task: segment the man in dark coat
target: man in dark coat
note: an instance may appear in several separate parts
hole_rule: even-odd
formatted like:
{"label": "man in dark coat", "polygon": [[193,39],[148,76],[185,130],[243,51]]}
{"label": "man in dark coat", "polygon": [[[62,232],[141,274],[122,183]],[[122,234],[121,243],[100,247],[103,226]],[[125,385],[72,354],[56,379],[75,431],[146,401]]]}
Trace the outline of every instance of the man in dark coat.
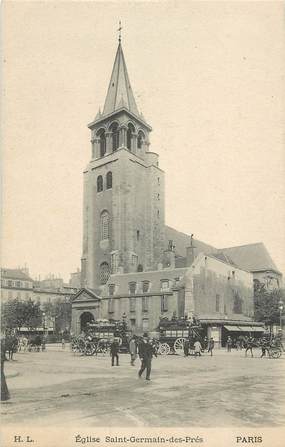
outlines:
{"label": "man in dark coat", "polygon": [[111,344],[110,348],[110,352],[112,360],[112,366],[114,366],[114,361],[116,358],[116,366],[119,366],[119,354],[118,356],[119,350],[119,344],[118,340],[114,339]]}
{"label": "man in dark coat", "polygon": [[150,380],[151,366],[152,359],[153,355],[157,356],[155,348],[148,338],[146,332],[143,336],[143,340],[142,341],[139,345],[139,356],[141,360],[141,367],[138,373],[138,376],[141,377],[143,372],[144,372],[146,368],[146,380]]}
{"label": "man in dark coat", "polygon": [[245,351],[245,357],[247,357],[248,350],[249,352],[250,350],[251,356],[252,357],[253,357],[253,353],[252,349],[254,345],[254,339],[253,337],[249,337],[249,340],[248,338],[247,343]]}

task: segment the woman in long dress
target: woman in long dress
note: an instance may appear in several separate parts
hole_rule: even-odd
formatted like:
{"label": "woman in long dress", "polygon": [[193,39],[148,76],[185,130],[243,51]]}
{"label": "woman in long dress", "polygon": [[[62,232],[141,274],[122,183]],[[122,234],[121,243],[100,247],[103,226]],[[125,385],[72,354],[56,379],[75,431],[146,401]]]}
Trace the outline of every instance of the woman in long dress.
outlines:
{"label": "woman in long dress", "polygon": [[6,359],[5,352],[5,341],[3,338],[1,341],[1,401],[6,401],[10,399],[10,396],[6,381],[4,371],[4,363]]}

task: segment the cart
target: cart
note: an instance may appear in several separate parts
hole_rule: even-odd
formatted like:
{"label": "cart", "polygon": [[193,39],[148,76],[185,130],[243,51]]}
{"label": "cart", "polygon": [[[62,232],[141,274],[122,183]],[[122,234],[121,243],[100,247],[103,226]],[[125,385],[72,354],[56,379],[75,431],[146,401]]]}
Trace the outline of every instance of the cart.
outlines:
{"label": "cart", "polygon": [[170,354],[184,355],[184,346],[187,339],[190,344],[189,354],[193,353],[193,347],[194,341],[198,339],[202,344],[202,340],[201,333],[202,329],[197,319],[189,320],[185,318],[183,319],[179,319],[173,318],[170,320],[166,318],[161,318],[158,329],[159,333],[159,342],[158,353],[164,356]]}

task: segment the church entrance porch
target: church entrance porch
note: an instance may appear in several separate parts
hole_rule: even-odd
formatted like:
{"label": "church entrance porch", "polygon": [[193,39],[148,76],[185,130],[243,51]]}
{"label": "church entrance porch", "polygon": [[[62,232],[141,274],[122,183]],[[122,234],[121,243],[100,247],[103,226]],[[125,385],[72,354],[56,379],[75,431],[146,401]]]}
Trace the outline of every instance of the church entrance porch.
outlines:
{"label": "church entrance porch", "polygon": [[83,312],[80,317],[80,331],[86,331],[87,325],[87,323],[94,321],[94,317],[91,312]]}

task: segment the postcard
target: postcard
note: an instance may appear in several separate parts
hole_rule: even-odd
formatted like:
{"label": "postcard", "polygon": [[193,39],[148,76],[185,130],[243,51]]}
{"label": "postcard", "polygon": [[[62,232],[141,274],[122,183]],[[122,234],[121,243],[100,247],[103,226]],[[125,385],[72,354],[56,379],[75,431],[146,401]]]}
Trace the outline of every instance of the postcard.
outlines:
{"label": "postcard", "polygon": [[284,54],[284,6],[283,2],[219,1],[56,1],[2,1],[2,190],[1,343],[1,440],[3,447],[161,446],[237,447],[241,446],[284,447],[285,431],[284,276],[285,271]]}

